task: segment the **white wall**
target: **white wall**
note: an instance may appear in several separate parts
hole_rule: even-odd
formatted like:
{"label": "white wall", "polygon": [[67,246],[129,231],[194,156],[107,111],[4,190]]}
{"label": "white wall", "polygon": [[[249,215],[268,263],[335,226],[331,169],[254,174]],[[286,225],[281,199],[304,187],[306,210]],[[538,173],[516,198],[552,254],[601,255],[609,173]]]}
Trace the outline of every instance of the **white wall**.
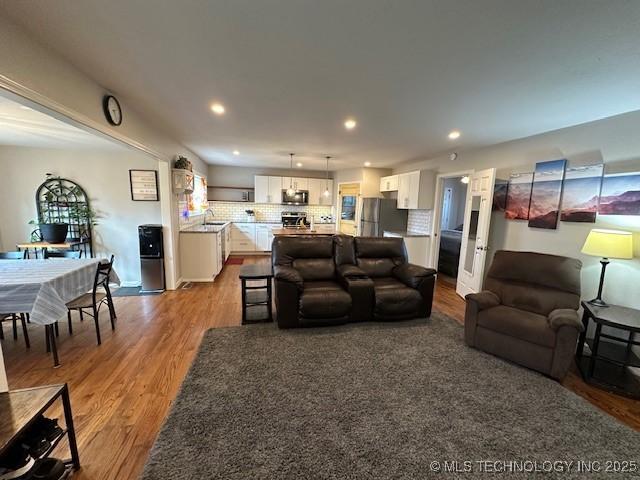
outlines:
{"label": "white wall", "polygon": [[125,285],[140,285],[140,270],[137,225],[161,222],[160,202],[135,202],[130,199],[129,169],[158,169],[158,161],[146,155],[124,148],[116,150],[71,150],[0,146],[0,205],[7,207],[0,210],[0,250],[14,250],[16,243],[27,242],[34,227],[27,222],[37,217],[35,202],[35,190],[45,179],[45,174],[49,173],[77,182],[88,194],[92,207],[99,215],[98,224],[94,230],[94,251],[97,257],[115,254],[114,268]]}
{"label": "white wall", "polygon": [[[457,161],[450,161],[447,155],[401,165],[393,173],[418,169],[434,169],[441,173],[493,167],[498,168],[498,178],[506,178],[510,172],[533,171],[536,162],[561,158],[567,158],[570,165],[591,164],[605,161],[605,172],[640,171],[640,136],[637,131],[640,124],[640,111],[623,115],[480,149],[460,151]],[[590,229],[595,227],[623,229],[635,232],[634,241],[635,260],[613,260],[607,271],[604,295],[607,301],[640,309],[640,216],[598,216],[597,224],[584,224],[559,222],[557,231],[529,228],[526,222],[505,220],[502,214],[494,213],[492,219],[490,245],[491,251],[502,249],[524,250],[564,255],[581,259],[584,264],[582,275],[583,298],[594,298],[597,288],[600,268],[599,259],[581,254],[580,250]]]}
{"label": "white wall", "polygon": [[[254,188],[254,175],[266,175],[290,177],[290,176],[314,178],[326,178],[326,171],[321,171],[294,169],[295,170],[287,169],[263,167],[240,167],[221,165],[208,165],[208,171],[207,180],[209,186],[239,187],[242,188]],[[333,178],[333,172],[329,171],[329,178]]]}

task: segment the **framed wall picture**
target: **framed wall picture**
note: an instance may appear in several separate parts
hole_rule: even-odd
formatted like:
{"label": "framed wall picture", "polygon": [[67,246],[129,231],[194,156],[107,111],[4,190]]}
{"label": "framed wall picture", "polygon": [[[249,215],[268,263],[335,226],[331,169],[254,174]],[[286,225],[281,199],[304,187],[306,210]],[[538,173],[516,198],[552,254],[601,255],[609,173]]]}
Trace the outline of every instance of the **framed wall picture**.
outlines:
{"label": "framed wall picture", "polygon": [[576,222],[595,223],[598,206],[604,168],[604,164],[570,167],[565,173],[563,196],[562,202],[561,221],[566,222]]}
{"label": "framed wall picture", "polygon": [[133,201],[159,201],[158,186],[158,178],[156,170],[136,170],[133,169],[129,170],[131,197]]}
{"label": "framed wall picture", "polygon": [[537,163],[534,175],[529,213],[529,227],[548,229],[556,229],[559,216],[560,203],[562,191],[566,162],[565,158],[558,160],[542,162]]}
{"label": "framed wall picture", "polygon": [[496,179],[494,187],[494,195],[493,200],[492,211],[504,212],[506,208],[507,197],[508,187],[508,181],[501,179]]}
{"label": "framed wall picture", "polygon": [[602,187],[598,211],[602,215],[640,215],[640,173],[612,174],[605,175],[602,183]]}
{"label": "framed wall picture", "polygon": [[533,178],[533,173],[521,173],[517,174],[511,174],[508,185],[507,192],[505,214],[505,218],[515,220],[528,220]]}

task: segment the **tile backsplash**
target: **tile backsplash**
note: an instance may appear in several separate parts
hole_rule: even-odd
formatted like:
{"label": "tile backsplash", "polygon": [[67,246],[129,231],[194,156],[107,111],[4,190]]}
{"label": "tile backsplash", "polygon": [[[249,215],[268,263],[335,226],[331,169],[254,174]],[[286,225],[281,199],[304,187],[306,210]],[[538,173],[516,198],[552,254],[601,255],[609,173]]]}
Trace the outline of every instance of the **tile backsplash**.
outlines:
{"label": "tile backsplash", "polygon": [[408,210],[408,217],[407,230],[410,232],[425,234],[430,234],[431,230],[432,218],[433,210]]}
{"label": "tile backsplash", "polygon": [[[247,217],[245,210],[254,210],[256,222],[281,222],[281,211],[297,211],[306,212],[309,220],[313,214],[316,221],[320,222],[320,216],[334,216],[334,207],[330,206],[295,206],[271,204],[262,204],[246,202],[233,202],[211,201],[208,206],[214,213],[214,220],[236,221],[237,222],[246,221]],[[190,215],[187,219],[180,214],[180,228],[184,228],[203,222],[203,214]],[[186,202],[179,200],[178,205],[179,213],[183,212],[186,207]]]}

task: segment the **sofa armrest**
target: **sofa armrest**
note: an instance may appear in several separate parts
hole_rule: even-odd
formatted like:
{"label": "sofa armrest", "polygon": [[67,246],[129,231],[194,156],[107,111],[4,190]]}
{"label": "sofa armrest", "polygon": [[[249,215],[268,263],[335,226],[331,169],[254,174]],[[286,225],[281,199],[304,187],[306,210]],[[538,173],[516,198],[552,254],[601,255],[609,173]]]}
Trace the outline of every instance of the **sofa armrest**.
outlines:
{"label": "sofa armrest", "polygon": [[357,266],[352,264],[345,264],[337,267],[337,272],[339,277],[344,278],[353,279],[357,279],[368,278],[365,272]]}
{"label": "sofa armrest", "polygon": [[394,267],[392,271],[393,276],[409,287],[417,289],[425,278],[430,278],[435,276],[437,270],[425,268],[414,264],[405,263]]}
{"label": "sofa armrest", "polygon": [[287,282],[293,284],[301,291],[303,288],[303,279],[301,275],[297,270],[292,267],[286,266],[278,265],[273,267],[274,277],[276,281],[282,281]]}
{"label": "sofa armrest", "polygon": [[547,319],[550,327],[556,331],[563,326],[569,326],[575,328],[579,332],[583,332],[584,326],[581,322],[577,311],[572,309],[555,309],[549,314]]}
{"label": "sofa armrest", "polygon": [[466,295],[465,299],[467,303],[473,302],[476,306],[478,311],[484,310],[493,307],[500,305],[500,298],[494,293],[490,291],[485,290],[478,293],[474,293]]}

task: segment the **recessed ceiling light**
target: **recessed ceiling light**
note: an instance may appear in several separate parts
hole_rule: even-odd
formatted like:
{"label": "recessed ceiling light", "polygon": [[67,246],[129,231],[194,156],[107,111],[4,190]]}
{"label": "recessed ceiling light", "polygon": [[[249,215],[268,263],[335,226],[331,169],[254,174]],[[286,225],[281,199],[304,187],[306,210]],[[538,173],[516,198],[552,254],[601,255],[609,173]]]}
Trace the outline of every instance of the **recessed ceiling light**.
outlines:
{"label": "recessed ceiling light", "polygon": [[233,154],[237,156],[241,154],[240,153],[238,150],[234,150],[233,153]]}
{"label": "recessed ceiling light", "polygon": [[217,115],[223,115],[225,112],[226,111],[224,106],[222,104],[218,103],[213,103],[211,106],[211,110]]}
{"label": "recessed ceiling light", "polygon": [[297,167],[301,167],[304,165],[300,162],[297,162],[296,165]]}
{"label": "recessed ceiling light", "polygon": [[452,140],[454,140],[460,137],[461,133],[455,129],[448,134],[448,138]]}
{"label": "recessed ceiling light", "polygon": [[356,123],[355,119],[350,118],[346,120],[345,119],[344,125],[347,130],[353,130],[357,125],[357,121]]}
{"label": "recessed ceiling light", "polygon": [[367,161],[368,162],[364,162],[364,166],[367,167],[371,166],[371,162]]}

